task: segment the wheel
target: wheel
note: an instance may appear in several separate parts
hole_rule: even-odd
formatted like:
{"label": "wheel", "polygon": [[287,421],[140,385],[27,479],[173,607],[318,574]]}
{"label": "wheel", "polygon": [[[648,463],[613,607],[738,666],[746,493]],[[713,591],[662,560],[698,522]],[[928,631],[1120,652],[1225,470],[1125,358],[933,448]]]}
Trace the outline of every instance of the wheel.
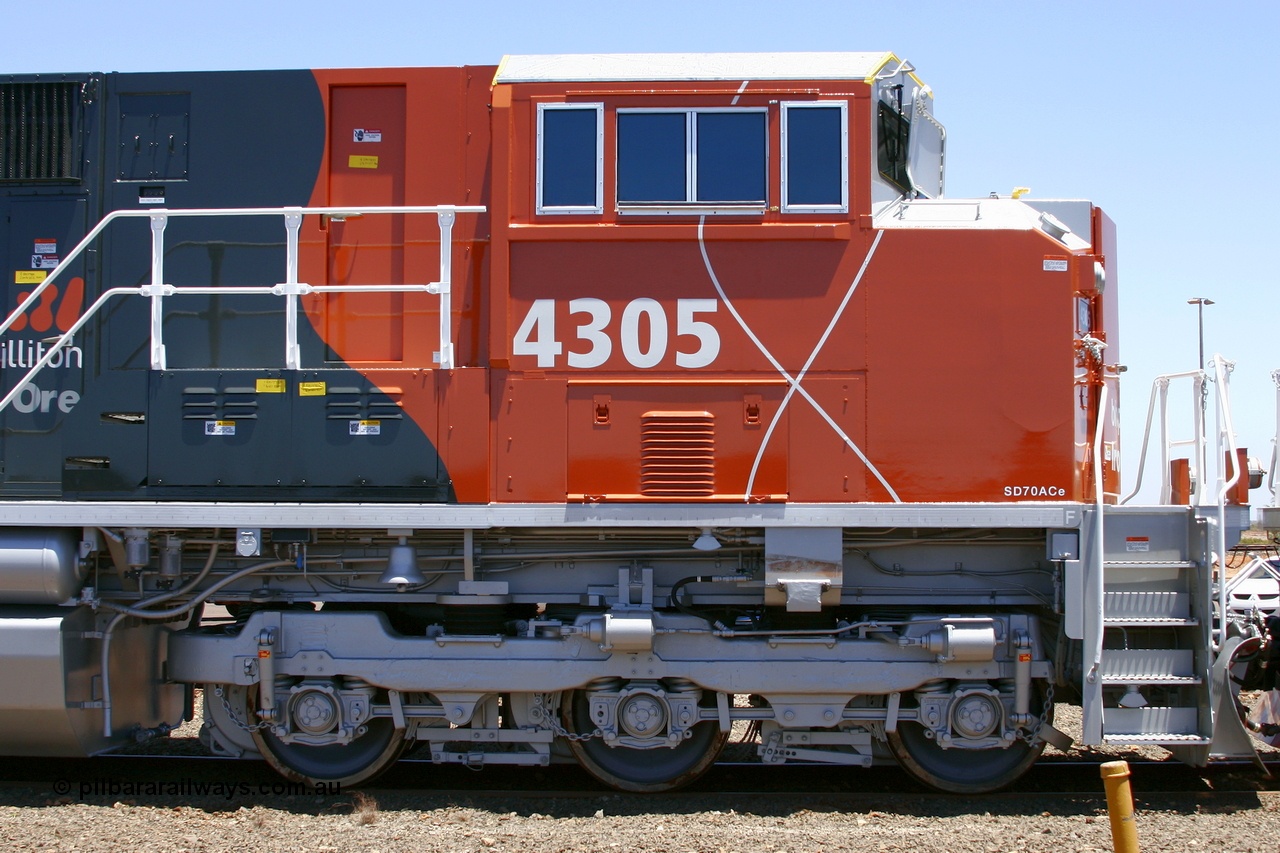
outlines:
{"label": "wheel", "polygon": [[[315,786],[355,786],[373,779],[393,765],[411,742],[403,729],[397,730],[390,718],[373,718],[362,726],[363,732],[347,744],[311,745],[284,742],[267,727],[254,729],[252,735],[259,752],[270,765],[286,778]],[[289,710],[299,715],[306,712]]]}
{"label": "wheel", "polygon": [[924,784],[949,793],[966,794],[985,794],[1007,787],[1023,775],[1038,759],[1046,744],[1042,741],[1033,746],[1020,740],[1005,748],[974,749],[954,748],[944,749],[932,738],[927,736],[925,727],[918,722],[899,722],[897,730],[887,735],[889,749],[902,768],[911,776]]}
{"label": "wheel", "polygon": [[[670,791],[692,783],[714,764],[727,739],[715,722],[705,721],[693,726],[692,735],[674,747],[659,746],[651,749],[609,746],[603,739],[569,740],[569,745],[579,764],[598,780],[619,790],[641,793],[656,793]],[[579,690],[565,697],[562,707],[565,728],[571,733],[588,734],[596,730],[589,713],[589,695],[587,691]]]}

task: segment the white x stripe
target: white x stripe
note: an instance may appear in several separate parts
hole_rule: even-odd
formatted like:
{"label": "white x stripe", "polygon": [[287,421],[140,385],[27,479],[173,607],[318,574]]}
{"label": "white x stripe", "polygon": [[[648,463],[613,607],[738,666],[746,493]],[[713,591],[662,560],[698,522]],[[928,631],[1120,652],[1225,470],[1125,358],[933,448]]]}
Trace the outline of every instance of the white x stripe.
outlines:
{"label": "white x stripe", "polygon": [[877,249],[884,232],[878,231],[867,255],[818,342],[798,374],[793,377],[777,360],[745,321],[726,294],[710,261],[704,238],[705,215],[698,224],[698,240],[705,268],[721,300],[740,327],[757,348],[788,383],[789,387],[777,411],[768,425],[752,466],[745,492],[749,500],[760,463],[775,428],[794,394],[802,396],[857,456],[896,502],[902,502],[897,493],[856,444],[834,420],[801,385],[803,378],[824,346],[852,297]]}

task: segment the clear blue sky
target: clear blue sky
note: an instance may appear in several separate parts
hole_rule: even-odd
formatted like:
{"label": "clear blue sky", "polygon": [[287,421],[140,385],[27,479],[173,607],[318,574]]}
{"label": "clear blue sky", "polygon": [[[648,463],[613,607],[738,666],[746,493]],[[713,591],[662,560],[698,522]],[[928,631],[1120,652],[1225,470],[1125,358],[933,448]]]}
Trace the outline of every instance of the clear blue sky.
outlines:
{"label": "clear blue sky", "polygon": [[[10,30],[0,50],[0,73],[496,64],[505,53],[694,51],[892,50],[911,61],[937,94],[937,115],[948,128],[947,194],[958,198],[1028,186],[1037,198],[1091,198],[1119,224],[1122,339],[1125,467],[1131,483],[1151,381],[1158,373],[1195,368],[1197,357],[1196,311],[1186,300],[1200,295],[1216,301],[1205,313],[1206,348],[1237,362],[1231,385],[1239,440],[1267,464],[1276,427],[1276,391],[1269,372],[1280,367],[1280,297],[1277,268],[1280,127],[1273,93],[1280,73],[1280,2],[1140,2],[1076,0],[1057,2],[758,2],[559,2],[555,0],[287,2],[132,0],[126,3],[47,1],[20,14],[8,0]],[[1263,489],[1252,494],[1254,504],[1271,503]]]}

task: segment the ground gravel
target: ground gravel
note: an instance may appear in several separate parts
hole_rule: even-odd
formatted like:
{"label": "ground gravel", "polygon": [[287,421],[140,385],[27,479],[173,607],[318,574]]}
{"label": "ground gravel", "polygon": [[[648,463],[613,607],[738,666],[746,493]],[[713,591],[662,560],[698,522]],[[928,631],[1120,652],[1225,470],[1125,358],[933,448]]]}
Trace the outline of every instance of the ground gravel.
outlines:
{"label": "ground gravel", "polygon": [[[1097,795],[1018,794],[981,798],[886,793],[860,794],[766,794],[689,793],[652,796],[605,794],[556,799],[489,795],[468,798],[425,791],[370,789],[323,796],[236,791],[233,795],[59,793],[47,786],[0,785],[0,850],[101,851],[124,849],[191,851],[246,849],[265,851],[517,851],[521,853],[652,851],[727,853],[800,853],[804,851],[917,851],[921,853],[1004,853],[1008,851],[1112,851],[1110,828],[1100,782]],[[1268,793],[1151,795],[1139,792],[1138,830],[1142,851],[1209,851],[1275,853],[1280,849],[1280,795]],[[1102,748],[1059,755],[1058,759],[1163,758],[1163,749]],[[1059,726],[1069,731],[1079,725],[1077,712],[1059,705]]]}
{"label": "ground gravel", "polygon": [[[1110,826],[1100,801],[1085,797],[1051,804],[1001,800],[994,810],[988,802],[935,798],[884,798],[873,807],[862,797],[842,803],[825,797],[805,807],[790,796],[748,797],[728,809],[721,794],[691,798],[603,796],[582,801],[486,800],[481,804],[455,803],[398,792],[256,805],[147,805],[125,801],[106,803],[51,802],[35,807],[0,806],[0,847],[25,850],[102,851],[133,848],[196,851],[235,849],[337,851],[519,851],[523,853],[630,850],[661,851],[907,851],[961,853],[968,851],[1111,851]],[[1242,851],[1276,853],[1280,836],[1280,799],[1247,794],[1203,808],[1192,795],[1144,806],[1137,820],[1142,851]]]}

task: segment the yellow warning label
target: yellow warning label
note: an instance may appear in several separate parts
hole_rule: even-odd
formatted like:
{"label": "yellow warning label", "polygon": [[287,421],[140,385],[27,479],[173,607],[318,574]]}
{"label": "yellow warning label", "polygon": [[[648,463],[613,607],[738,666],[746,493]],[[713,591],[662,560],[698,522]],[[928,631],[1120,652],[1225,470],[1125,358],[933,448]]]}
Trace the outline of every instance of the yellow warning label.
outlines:
{"label": "yellow warning label", "polygon": [[300,382],[298,386],[299,396],[325,396],[327,391],[327,382],[319,381],[321,382]]}
{"label": "yellow warning label", "polygon": [[17,284],[38,284],[43,282],[47,276],[47,272],[42,270],[16,270],[14,282]]}
{"label": "yellow warning label", "polygon": [[286,383],[284,379],[261,378],[256,380],[256,389],[257,393],[284,393],[286,390]]}
{"label": "yellow warning label", "polygon": [[375,155],[350,155],[348,161],[349,168],[372,169],[377,169],[379,166],[379,158]]}

